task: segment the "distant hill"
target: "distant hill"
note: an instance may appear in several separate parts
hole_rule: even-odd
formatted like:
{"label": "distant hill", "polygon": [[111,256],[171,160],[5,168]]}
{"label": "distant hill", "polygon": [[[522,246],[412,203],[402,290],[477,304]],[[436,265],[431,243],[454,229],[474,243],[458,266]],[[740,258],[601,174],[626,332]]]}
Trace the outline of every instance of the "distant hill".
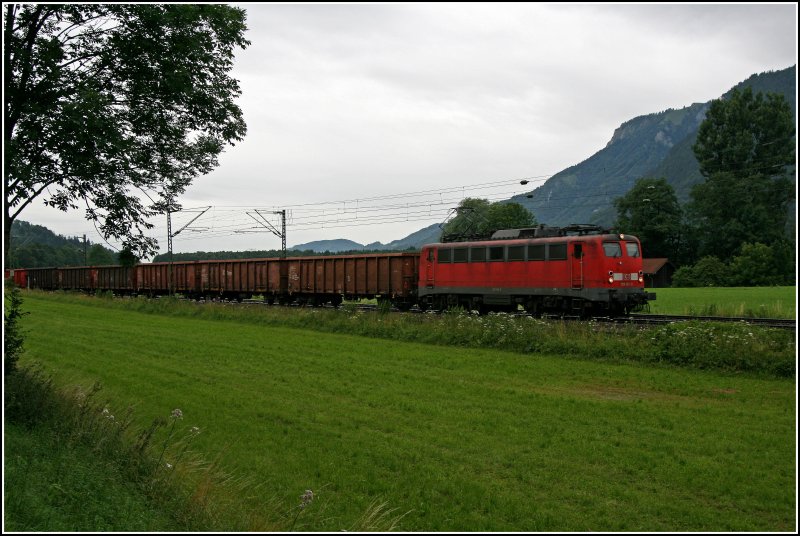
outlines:
{"label": "distant hill", "polygon": [[113,251],[98,244],[88,241],[84,242],[82,237],[68,237],[57,234],[43,226],[30,223],[26,221],[18,220],[12,223],[10,231],[12,240],[9,253],[5,260],[5,268],[32,268],[58,266],[79,266],[87,264],[99,265],[104,264],[112,264],[117,262],[117,254]]}
{"label": "distant hill", "polygon": [[82,248],[83,242],[81,237],[68,237],[58,234],[43,226],[30,223],[26,221],[17,220],[12,223],[10,231],[12,239],[12,247],[18,247],[33,243],[56,247],[69,246]]}
{"label": "distant hill", "polygon": [[319,253],[325,252],[327,251],[332,253],[346,251],[355,251],[364,249],[364,245],[358,243],[347,239],[335,239],[333,240],[326,240],[314,241],[307,243],[291,246],[290,250],[310,250]]}
{"label": "distant hill", "polygon": [[404,238],[387,243],[375,242],[363,245],[353,241],[344,239],[315,241],[297,245],[292,247],[293,250],[310,250],[318,253],[329,252],[334,253],[356,251],[393,251],[418,250],[425,244],[437,242],[441,234],[440,224],[432,224]]}
{"label": "distant hill", "polygon": [[422,246],[426,244],[438,242],[442,231],[438,222],[415,232],[402,239],[396,240],[388,243],[384,245],[378,242],[364,246],[368,249],[377,249],[397,251],[401,251],[409,249],[419,250]]}
{"label": "distant hill", "polygon": [[[640,177],[664,177],[675,189],[680,202],[689,201],[691,187],[703,180],[691,147],[695,142],[698,129],[711,103],[694,103],[680,110],[672,109],[635,118],[621,124],[605,147],[586,160],[558,173],[532,192],[511,198],[533,212],[539,222],[551,225],[566,225],[572,223],[592,223],[611,226],[616,217],[613,201],[627,192]],[[796,65],[783,70],[767,72],[752,76],[734,87],[739,88],[750,87],[756,92],[773,92],[783,94],[791,104],[796,118]]]}

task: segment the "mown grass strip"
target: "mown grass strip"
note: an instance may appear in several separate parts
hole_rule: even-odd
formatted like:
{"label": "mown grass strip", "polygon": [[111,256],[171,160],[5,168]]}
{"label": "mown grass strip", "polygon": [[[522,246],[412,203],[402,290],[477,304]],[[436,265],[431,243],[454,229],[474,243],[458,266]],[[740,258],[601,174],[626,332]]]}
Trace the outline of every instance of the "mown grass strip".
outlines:
{"label": "mown grass strip", "polygon": [[182,408],[187,423],[201,428],[195,447],[213,457],[220,452],[225,469],[252,478],[259,486],[239,498],[243,516],[276,499],[289,514],[305,489],[313,489],[317,498],[295,527],[306,530],[349,529],[377,499],[405,515],[398,526],[401,530],[520,531],[790,531],[795,519],[795,422],[793,381],[750,378],[706,372],[570,360],[541,353],[527,354],[415,344],[229,321],[171,317],[86,305],[30,294],[26,362],[41,360],[62,384],[102,382],[111,407],[134,405],[141,424],[171,408]]}

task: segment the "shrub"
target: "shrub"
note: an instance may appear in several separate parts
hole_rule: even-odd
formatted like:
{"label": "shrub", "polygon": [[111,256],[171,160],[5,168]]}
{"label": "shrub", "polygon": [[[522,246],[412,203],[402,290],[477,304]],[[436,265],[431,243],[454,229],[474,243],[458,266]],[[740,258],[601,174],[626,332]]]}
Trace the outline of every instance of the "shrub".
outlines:
{"label": "shrub", "polygon": [[4,371],[6,376],[16,371],[19,358],[23,350],[24,335],[19,324],[19,319],[27,313],[22,311],[22,300],[19,289],[11,283],[9,293],[9,298],[7,302],[7,310],[4,315]]}

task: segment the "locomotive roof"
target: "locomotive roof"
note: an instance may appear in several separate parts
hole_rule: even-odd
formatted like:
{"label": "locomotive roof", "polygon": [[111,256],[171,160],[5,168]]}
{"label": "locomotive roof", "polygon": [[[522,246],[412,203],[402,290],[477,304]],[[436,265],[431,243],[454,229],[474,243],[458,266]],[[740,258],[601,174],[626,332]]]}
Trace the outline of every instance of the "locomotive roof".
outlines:
{"label": "locomotive roof", "polygon": [[486,246],[512,244],[549,243],[580,241],[587,242],[585,241],[638,240],[637,236],[621,233],[609,233],[605,234],[577,235],[569,235],[533,238],[512,238],[475,240],[459,242],[442,242],[426,244],[424,247],[455,247]]}

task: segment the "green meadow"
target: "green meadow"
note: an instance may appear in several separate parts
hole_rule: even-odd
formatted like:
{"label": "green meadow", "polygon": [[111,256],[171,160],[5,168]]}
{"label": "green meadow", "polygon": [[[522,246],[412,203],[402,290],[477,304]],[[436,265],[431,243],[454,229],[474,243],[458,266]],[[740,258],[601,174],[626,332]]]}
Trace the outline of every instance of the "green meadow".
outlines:
{"label": "green meadow", "polygon": [[650,313],[658,314],[773,318],[796,319],[796,286],[788,287],[731,287],[667,288],[647,289],[656,292],[657,299],[649,304]]}
{"label": "green meadow", "polygon": [[[132,407],[132,428],[143,429],[179,408],[183,418],[171,423],[182,430],[198,427],[190,452],[212,462],[241,485],[234,493],[221,484],[218,497],[241,519],[266,518],[256,529],[338,531],[370,526],[363,521],[379,505],[397,531],[792,531],[796,525],[796,422],[794,377],[676,366],[662,363],[581,358],[581,344],[567,356],[551,351],[559,345],[528,345],[525,352],[462,346],[457,340],[414,342],[323,331],[305,311],[282,310],[287,326],[274,319],[260,323],[244,319],[242,309],[208,320],[196,305],[176,315],[137,311],[122,300],[76,299],[38,293],[25,293],[26,352],[21,364],[40,363],[58,387],[87,389],[100,381],[102,408],[120,416]],[[202,471],[181,471],[186,488],[214,498]],[[296,508],[305,490],[313,490],[314,500],[300,511]],[[537,328],[569,334],[561,324],[542,325]],[[177,465],[181,462],[168,452],[159,463]],[[385,316],[393,334],[406,328]],[[612,354],[614,334],[600,335]],[[359,316],[347,310],[330,315]],[[470,317],[441,322],[466,323]],[[372,314],[372,326],[383,318]],[[90,523],[78,530],[96,530]]]}

